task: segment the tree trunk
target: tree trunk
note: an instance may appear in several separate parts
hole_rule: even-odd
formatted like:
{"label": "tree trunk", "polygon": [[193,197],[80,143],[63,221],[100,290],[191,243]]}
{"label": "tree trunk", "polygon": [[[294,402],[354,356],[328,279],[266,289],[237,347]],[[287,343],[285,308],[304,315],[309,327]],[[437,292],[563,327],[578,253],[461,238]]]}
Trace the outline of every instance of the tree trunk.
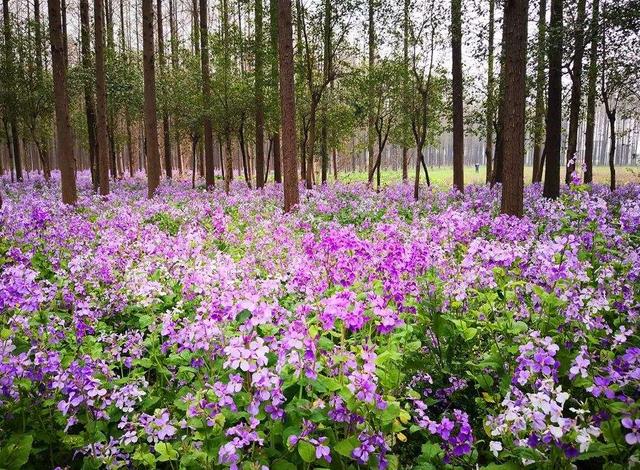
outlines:
{"label": "tree trunk", "polygon": [[278,0],[278,46],[279,68],[280,102],[281,110],[282,150],[284,185],[284,211],[289,212],[299,203],[299,193],[297,177],[295,106],[294,69],[293,55],[291,0]]}
{"label": "tree trunk", "polygon": [[8,119],[11,130],[12,141],[13,145],[13,160],[17,182],[23,181],[22,163],[15,105],[16,99],[15,93],[14,60],[14,56],[10,16],[8,4],[8,0],[3,0],[4,39],[5,57],[5,73],[8,78],[6,85],[6,89],[8,106]]}
{"label": "tree trunk", "polygon": [[609,158],[608,160],[610,172],[610,190],[613,192],[616,188],[615,154],[616,150],[616,132],[615,128],[616,118],[616,110],[609,107],[608,102],[605,102],[605,108],[607,116],[609,121],[610,133],[609,132],[610,138]]}
{"label": "tree trunk", "polygon": [[[368,0],[368,73],[372,75],[375,62],[375,49],[374,0]],[[368,171],[371,172],[374,164],[373,155],[374,133],[374,125],[375,119],[372,106],[369,106],[368,114],[367,133]],[[369,89],[369,97],[374,97],[373,89]]]}
{"label": "tree trunk", "polygon": [[[276,89],[276,93],[278,93],[278,23],[278,9],[277,0],[270,0],[270,36],[271,46],[274,52],[273,59],[271,66],[271,76],[272,84]],[[282,182],[281,162],[280,151],[280,135],[278,130],[276,129],[272,136],[273,144],[273,162],[274,180],[277,184]]]}
{"label": "tree trunk", "polygon": [[523,213],[523,195],[525,120],[526,79],[527,24],[528,0],[506,0],[504,8],[505,66],[505,78],[504,103],[505,116],[503,132],[503,175],[501,213],[521,217]]}
{"label": "tree trunk", "polygon": [[232,142],[231,137],[229,131],[225,140],[225,168],[226,168],[224,180],[225,182],[225,192],[228,194],[230,191],[230,186],[233,179],[233,155]]}
{"label": "tree trunk", "polygon": [[487,98],[485,122],[485,133],[486,143],[485,148],[486,170],[486,184],[491,182],[493,167],[493,146],[495,103],[494,90],[495,86],[494,71],[494,61],[495,49],[494,45],[495,27],[495,0],[489,0],[488,45],[488,50],[487,89]]}
{"label": "tree trunk", "polygon": [[263,68],[263,5],[262,0],[255,0],[255,102],[255,118],[256,122],[255,151],[255,160],[256,188],[264,188],[264,113]]}
{"label": "tree trunk", "polygon": [[239,130],[239,139],[240,151],[244,175],[247,185],[250,189],[252,188],[250,175],[251,173],[248,160],[247,155],[246,145],[244,135],[244,119],[243,117]]}
{"label": "tree trunk", "polygon": [[459,191],[464,192],[464,134],[463,111],[463,92],[462,69],[462,41],[461,18],[461,0],[451,0],[451,16],[452,54],[452,92],[453,114],[453,185]]}
{"label": "tree trunk", "polygon": [[[30,121],[32,124],[31,132],[33,141],[36,146],[38,153],[38,157],[41,164],[45,180],[49,184],[51,176],[51,165],[46,141],[38,135],[37,131],[39,114],[37,112]],[[36,75],[37,87],[41,87],[43,83],[43,73],[42,42],[41,27],[40,0],[34,0],[34,30],[35,28],[34,38],[36,50]],[[93,169],[92,176],[93,178]]]}
{"label": "tree trunk", "polygon": [[545,69],[546,61],[546,12],[547,0],[540,0],[538,23],[538,36],[537,53],[536,76],[536,88],[533,143],[534,143],[533,154],[533,160],[532,183],[539,183],[542,179],[542,142],[544,131],[544,117],[545,109],[544,96],[546,81]]}
{"label": "tree trunk", "polygon": [[147,166],[148,198],[152,198],[160,182],[160,165],[157,128],[156,101],[155,71],[153,27],[153,23],[154,17],[152,0],[142,0],[143,22],[143,61],[144,83],[144,118],[146,142]]}
{"label": "tree trunk", "polygon": [[587,107],[586,118],[585,145],[585,168],[584,183],[591,183],[593,179],[593,165],[594,143],[595,119],[596,93],[596,86],[598,65],[597,64],[598,58],[597,41],[599,26],[599,0],[594,0],[592,6],[591,33],[592,35],[590,49],[590,61],[588,73]]}
{"label": "tree trunk", "polygon": [[[165,110],[162,115],[163,136],[164,158],[165,175],[167,179],[172,179],[172,157],[170,125],[168,113]],[[160,76],[163,77],[165,72],[166,62],[165,63],[164,46],[163,20],[162,11],[162,0],[157,0],[157,18],[158,40],[158,50],[159,68]]]}
{"label": "tree trunk", "polygon": [[73,143],[69,118],[69,103],[67,91],[66,73],[64,53],[63,34],[63,26],[61,20],[61,9],[59,0],[48,0],[49,24],[53,74],[56,122],[58,159],[61,176],[62,202],[68,204],[76,204],[77,194],[75,174],[75,163]]}
{"label": "tree trunk", "polygon": [[545,148],[546,168],[543,195],[548,198],[556,199],[559,195],[560,185],[560,162],[562,119],[562,66],[563,44],[563,0],[551,0],[551,14],[548,51],[549,69],[549,80],[546,119],[546,131]]}
{"label": "tree trunk", "polygon": [[103,0],[94,0],[95,32],[96,104],[96,157],[100,190],[100,194],[104,196],[109,194],[110,190],[109,185],[109,162],[108,147],[107,124],[106,80],[105,69],[105,55],[104,50],[105,40],[104,31]]}
{"label": "tree trunk", "polygon": [[134,176],[134,170],[133,151],[133,147],[131,129],[131,122],[130,117],[128,112],[126,112],[125,117],[126,123],[127,145],[128,163],[129,175],[132,179]]}
{"label": "tree trunk", "polygon": [[418,145],[416,149],[416,164],[415,169],[414,192],[414,199],[417,201],[419,197],[420,171],[422,158],[423,158],[422,151],[422,146]]}
{"label": "tree trunk", "polygon": [[584,34],[585,16],[586,0],[578,0],[577,9],[577,20],[574,26],[574,62],[572,74],[572,81],[570,107],[570,117],[567,141],[566,165],[565,184],[571,183],[571,175],[575,170],[575,159],[577,156],[577,140],[581,101],[582,97],[582,75],[584,48]]}
{"label": "tree trunk", "polygon": [[[99,182],[97,157],[96,126],[96,114],[93,95],[92,85],[90,80],[84,80],[84,101],[88,135],[89,155],[91,175],[94,191],[98,192]],[[82,65],[87,74],[92,70],[91,57],[90,32],[90,26],[89,7],[88,0],[80,0],[81,32],[81,43]]]}
{"label": "tree trunk", "polygon": [[[323,35],[324,49],[323,72],[323,83],[327,84],[331,81],[332,65],[332,15],[331,0],[324,0],[324,22]],[[321,125],[321,183],[326,185],[329,168],[328,141],[328,120],[326,107],[326,103],[322,108]]]}
{"label": "tree trunk", "polygon": [[192,166],[192,188],[195,189],[196,171],[196,163],[197,143],[198,139],[197,138],[197,134],[194,133],[192,136],[191,141]]}
{"label": "tree trunk", "polygon": [[209,108],[211,101],[210,76],[209,65],[208,30],[208,21],[207,0],[199,0],[200,6],[200,39],[202,78],[202,84],[203,98],[205,105],[204,132],[205,170],[205,183],[208,190],[214,187],[215,183],[214,163],[213,154],[213,140],[211,119],[209,113]]}
{"label": "tree trunk", "polygon": [[312,95],[311,102],[309,128],[309,138],[307,144],[307,154],[305,185],[307,189],[312,189],[313,185],[314,171],[314,161],[315,145],[317,104],[314,97]]}
{"label": "tree trunk", "polygon": [[[403,3],[403,63],[406,70],[409,71],[409,8],[410,0],[404,0]],[[408,148],[403,144],[402,151],[402,181],[408,181]],[[405,89],[405,99],[408,92],[408,80],[405,79],[404,85]]]}

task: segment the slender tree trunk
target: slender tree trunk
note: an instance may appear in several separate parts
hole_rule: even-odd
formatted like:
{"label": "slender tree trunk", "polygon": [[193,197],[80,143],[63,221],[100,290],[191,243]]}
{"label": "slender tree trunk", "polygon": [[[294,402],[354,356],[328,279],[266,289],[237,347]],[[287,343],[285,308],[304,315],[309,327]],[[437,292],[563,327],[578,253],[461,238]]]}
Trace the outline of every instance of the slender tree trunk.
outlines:
{"label": "slender tree trunk", "polygon": [[588,75],[587,107],[586,120],[585,143],[585,168],[584,183],[591,183],[593,180],[593,166],[594,144],[595,118],[596,96],[596,85],[598,69],[598,60],[597,41],[599,29],[599,0],[594,0],[592,7],[591,29],[590,60]]}
{"label": "slender tree trunk", "polygon": [[337,149],[335,148],[333,148],[332,153],[332,158],[334,177],[334,181],[337,181],[338,179],[337,159]]}
{"label": "slender tree trunk", "polygon": [[[97,156],[96,125],[96,114],[91,80],[84,80],[84,98],[88,137],[90,167],[93,187],[96,192],[98,192],[99,182]],[[82,64],[87,74],[92,70],[90,36],[90,26],[89,7],[88,0],[80,0],[81,32],[81,42]]]}
{"label": "slender tree trunk", "polygon": [[[173,0],[169,0],[170,16],[170,26],[171,48],[171,57],[172,67],[175,72],[178,68],[178,52],[179,44],[177,34],[177,10]],[[184,169],[183,156],[181,146],[181,134],[178,126],[175,126],[176,155],[176,159],[178,164],[178,171],[180,176],[182,176]]]}
{"label": "slender tree trunk", "polygon": [[280,99],[281,110],[282,150],[284,185],[284,210],[288,213],[299,203],[299,193],[297,177],[295,108],[294,69],[293,55],[291,0],[278,0],[278,44]]}
{"label": "slender tree trunk", "polygon": [[493,149],[495,102],[495,81],[494,74],[495,48],[494,44],[495,30],[495,0],[489,0],[488,42],[487,95],[485,122],[485,137],[486,141],[485,148],[486,170],[486,184],[491,182],[493,167]]}
{"label": "slender tree trunk", "polygon": [[8,0],[3,0],[3,15],[5,59],[5,73],[8,78],[6,85],[6,92],[8,96],[8,106],[10,109],[6,110],[8,115],[9,124],[11,129],[11,133],[13,146],[13,160],[17,182],[23,181],[22,162],[20,147],[20,141],[18,133],[17,119],[15,107],[16,105],[14,68],[14,56],[12,34]]}
{"label": "slender tree trunk", "polygon": [[135,173],[134,172],[133,147],[131,129],[131,120],[128,112],[126,112],[125,117],[126,122],[127,146],[128,162],[129,175],[132,179]]}
{"label": "slender tree trunk", "polygon": [[192,152],[192,188],[195,189],[196,171],[196,163],[197,143],[198,139],[197,138],[197,134],[193,134],[192,137],[191,154]]}
{"label": "slender tree trunk", "polygon": [[544,96],[546,81],[545,69],[546,61],[546,20],[547,0],[540,0],[539,10],[538,25],[537,59],[536,70],[536,93],[535,104],[534,127],[534,137],[532,183],[539,183],[542,179],[542,142],[544,131],[544,115],[545,111],[544,100]]}
{"label": "slender tree trunk", "polygon": [[314,97],[311,98],[311,103],[309,127],[309,138],[307,144],[307,151],[306,174],[305,183],[307,189],[312,189],[314,178],[314,158],[316,134],[316,125],[317,103]]}
{"label": "slender tree trunk", "polygon": [[[173,174],[172,167],[172,157],[170,125],[168,113],[163,111],[162,116],[163,138],[165,175],[167,179],[171,179]],[[162,13],[162,0],[157,0],[157,18],[158,40],[158,55],[160,76],[163,78],[166,70],[166,64],[164,50],[163,14]]]}
{"label": "slender tree trunk", "polygon": [[610,190],[613,192],[616,188],[615,154],[616,152],[616,131],[615,127],[616,119],[616,109],[610,109],[607,103],[606,108],[606,112],[609,122],[610,131],[609,134],[610,138],[609,157],[608,161],[609,165],[610,173]]}
{"label": "slender tree trunk", "polygon": [[[375,26],[374,22],[375,18],[374,13],[374,0],[368,0],[368,73],[372,75],[375,62]],[[370,105],[368,112],[367,135],[368,168],[370,173],[374,164],[373,150],[374,140],[374,127],[375,119],[372,107]],[[374,95],[372,87],[369,91],[370,98]]]}
{"label": "slender tree trunk", "polygon": [[524,158],[525,123],[526,77],[527,27],[528,0],[506,0],[504,10],[505,60],[505,80],[504,103],[506,114],[503,131],[503,177],[501,213],[522,217],[523,212]]}
{"label": "slender tree trunk", "polygon": [[142,0],[143,20],[143,61],[144,83],[144,118],[146,142],[147,166],[148,198],[152,198],[160,182],[160,165],[157,128],[156,99],[155,70],[153,27],[153,23],[154,17],[152,0]]}
{"label": "slender tree trunk", "polygon": [[[43,75],[42,40],[41,27],[40,0],[34,0],[34,38],[36,50],[36,77],[37,87],[41,87],[43,83]],[[31,120],[32,124],[31,135],[34,143],[38,152],[38,157],[41,164],[45,181],[49,184],[51,176],[51,165],[46,141],[38,135],[37,130],[39,119],[38,112]]]}
{"label": "slender tree trunk", "polygon": [[251,189],[251,179],[250,175],[251,173],[248,160],[247,155],[246,145],[244,135],[244,128],[245,124],[243,117],[239,130],[239,139],[240,151],[243,169],[243,173],[248,187]]}
{"label": "slender tree trunk", "polygon": [[264,74],[263,69],[263,5],[262,0],[255,0],[255,102],[255,118],[256,122],[255,151],[256,188],[264,188],[264,102],[263,79]]}
{"label": "slender tree trunk", "polygon": [[417,201],[419,197],[420,173],[421,163],[423,157],[422,152],[422,146],[417,144],[416,153],[415,178],[414,181],[414,199]]}
{"label": "slender tree trunk", "polygon": [[69,106],[67,90],[66,73],[63,38],[63,25],[61,21],[61,8],[59,0],[48,0],[49,24],[53,74],[57,136],[58,140],[57,146],[59,166],[61,173],[62,202],[68,204],[76,204],[77,194],[75,174],[75,161],[68,106]]}
{"label": "slender tree trunk", "polygon": [[[274,58],[271,67],[271,78],[272,84],[276,89],[276,93],[278,93],[278,45],[278,0],[270,0],[270,36],[271,46],[274,52],[273,56]],[[282,182],[281,160],[280,153],[280,132],[276,129],[272,136],[273,144],[273,164],[274,180],[277,184]]]}
{"label": "slender tree trunk", "polygon": [[453,184],[456,189],[462,192],[464,191],[464,133],[463,110],[462,52],[461,7],[461,0],[451,0],[451,16],[452,54],[452,89],[453,111]]}
{"label": "slender tree trunk", "polygon": [[233,179],[233,153],[231,133],[227,131],[225,142],[225,164],[226,170],[224,178],[225,184],[225,192],[228,194],[230,190],[231,183]]}
{"label": "slender tree trunk", "polygon": [[[410,0],[403,0],[403,61],[405,70],[409,71],[409,12]],[[402,181],[408,181],[408,149],[406,145],[402,145]],[[407,79],[404,80],[404,97],[408,102],[407,94],[409,93],[408,89],[409,83]]]}
{"label": "slender tree trunk", "polygon": [[584,36],[585,16],[586,0],[578,0],[577,9],[577,20],[574,29],[574,62],[572,74],[571,100],[570,103],[570,117],[567,143],[565,184],[569,184],[571,180],[571,175],[575,170],[575,159],[577,156],[577,140],[582,94],[582,75],[584,48]]}
{"label": "slender tree trunk", "polygon": [[210,81],[208,35],[208,21],[207,0],[199,0],[200,4],[200,38],[202,77],[202,86],[203,98],[206,109],[204,121],[204,140],[205,162],[205,180],[207,189],[211,189],[215,184],[215,179],[213,153],[213,144],[212,125],[208,107],[211,105],[211,94]]}
{"label": "slender tree trunk", "polygon": [[551,13],[548,54],[549,66],[549,78],[546,121],[546,133],[545,146],[546,168],[543,193],[545,197],[554,199],[559,196],[560,184],[560,162],[562,119],[562,65],[563,43],[563,0],[551,0]]}
{"label": "slender tree trunk", "polygon": [[[332,13],[331,0],[324,0],[324,20],[323,35],[324,49],[323,72],[323,82],[325,85],[331,82],[332,66]],[[328,120],[326,107],[326,103],[322,108],[321,123],[321,183],[326,185],[329,170],[328,139]]]}
{"label": "slender tree trunk", "polygon": [[108,151],[107,118],[106,87],[104,46],[105,42],[104,31],[103,0],[94,0],[95,32],[96,103],[96,157],[100,190],[100,194],[104,196],[109,194],[109,160]]}

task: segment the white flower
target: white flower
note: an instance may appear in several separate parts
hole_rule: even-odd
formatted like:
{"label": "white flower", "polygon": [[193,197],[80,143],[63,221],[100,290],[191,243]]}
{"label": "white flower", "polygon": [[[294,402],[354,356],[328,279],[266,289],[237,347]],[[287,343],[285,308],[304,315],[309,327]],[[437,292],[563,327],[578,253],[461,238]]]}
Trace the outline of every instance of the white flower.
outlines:
{"label": "white flower", "polygon": [[499,441],[491,441],[489,446],[491,451],[495,457],[498,457],[499,452],[503,449],[502,443]]}

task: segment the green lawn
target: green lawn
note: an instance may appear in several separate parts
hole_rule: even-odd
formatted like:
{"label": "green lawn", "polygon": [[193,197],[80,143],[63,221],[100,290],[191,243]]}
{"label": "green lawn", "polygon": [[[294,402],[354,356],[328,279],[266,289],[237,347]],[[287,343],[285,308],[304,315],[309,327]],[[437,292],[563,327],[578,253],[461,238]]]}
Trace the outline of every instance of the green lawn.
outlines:
{"label": "green lawn", "polygon": [[[429,168],[429,173],[432,184],[445,187],[452,185],[452,167]],[[640,167],[620,167],[616,169],[616,178],[618,184],[622,184],[632,182],[640,183]],[[480,167],[479,173],[476,173],[474,167],[465,167],[465,183],[484,183],[485,179],[485,167]],[[594,167],[594,182],[604,184],[608,184],[610,180],[609,167]],[[367,177],[367,172],[348,172],[339,174],[339,179],[344,182],[366,181]],[[383,186],[401,180],[401,171],[384,170],[381,174],[381,182]],[[528,184],[531,180],[532,167],[525,167],[525,182]],[[413,167],[409,174],[411,181],[415,175]],[[424,183],[424,173],[421,173],[421,182]],[[563,170],[560,177],[564,178],[564,172]]]}

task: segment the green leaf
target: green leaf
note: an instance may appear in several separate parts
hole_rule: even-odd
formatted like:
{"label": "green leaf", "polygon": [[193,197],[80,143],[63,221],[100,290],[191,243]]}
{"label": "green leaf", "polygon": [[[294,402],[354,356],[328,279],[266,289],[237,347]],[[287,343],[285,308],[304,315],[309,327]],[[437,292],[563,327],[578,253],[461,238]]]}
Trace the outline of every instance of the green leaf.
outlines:
{"label": "green leaf", "polygon": [[428,442],[423,444],[421,450],[421,458],[427,460],[425,461],[430,461],[442,454],[442,450],[438,444]]}
{"label": "green leaf", "polygon": [[480,467],[481,470],[518,470],[522,467],[521,466],[515,462],[509,462],[501,464],[492,463],[486,466]]}
{"label": "green leaf", "polygon": [[473,339],[477,334],[478,330],[474,327],[469,327],[471,328],[468,328],[463,331],[463,335],[466,341],[469,341]]}
{"label": "green leaf", "polygon": [[383,423],[386,425],[392,422],[396,418],[400,415],[400,410],[401,412],[400,406],[396,403],[391,403],[383,410],[380,416]]}
{"label": "green leaf", "polygon": [[155,449],[157,453],[158,451],[159,456],[158,461],[163,462],[177,460],[178,456],[178,452],[172,447],[170,443],[158,442],[160,443],[155,444]]}
{"label": "green leaf", "polygon": [[346,457],[351,457],[353,450],[361,444],[358,438],[354,436],[340,441],[333,447],[333,450],[339,454]]}
{"label": "green leaf", "polygon": [[298,452],[301,457],[305,462],[310,463],[316,460],[315,453],[315,447],[307,441],[298,441]]}
{"label": "green leaf", "polygon": [[8,470],[17,470],[27,463],[32,448],[33,438],[31,435],[17,435],[10,438],[5,446],[0,451],[0,463],[2,467]]}
{"label": "green leaf", "polygon": [[294,464],[287,461],[283,459],[279,459],[275,461],[274,461],[272,465],[271,466],[272,470],[296,470],[296,466]]}

